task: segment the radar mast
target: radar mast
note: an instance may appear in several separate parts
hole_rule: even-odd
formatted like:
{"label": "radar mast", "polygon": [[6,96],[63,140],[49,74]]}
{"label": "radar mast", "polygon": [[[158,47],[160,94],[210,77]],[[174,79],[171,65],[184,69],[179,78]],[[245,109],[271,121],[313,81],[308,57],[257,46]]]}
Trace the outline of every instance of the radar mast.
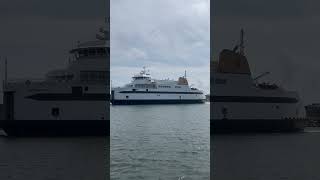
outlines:
{"label": "radar mast", "polygon": [[244,44],[244,31],[245,30],[241,29],[240,34],[240,55],[244,55],[244,47],[245,49]]}

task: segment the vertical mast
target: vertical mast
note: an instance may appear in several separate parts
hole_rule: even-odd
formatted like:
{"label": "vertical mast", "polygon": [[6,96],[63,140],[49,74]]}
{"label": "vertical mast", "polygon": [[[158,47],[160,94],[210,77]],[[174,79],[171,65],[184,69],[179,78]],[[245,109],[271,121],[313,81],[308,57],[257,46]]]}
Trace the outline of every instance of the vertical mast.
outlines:
{"label": "vertical mast", "polygon": [[244,31],[245,30],[241,29],[240,36],[240,55],[244,55]]}
{"label": "vertical mast", "polygon": [[186,75],[186,71],[185,69],[185,73],[184,77],[186,78],[187,76]]}
{"label": "vertical mast", "polygon": [[7,56],[5,59],[5,71],[4,84],[4,88],[6,88],[7,84]]}

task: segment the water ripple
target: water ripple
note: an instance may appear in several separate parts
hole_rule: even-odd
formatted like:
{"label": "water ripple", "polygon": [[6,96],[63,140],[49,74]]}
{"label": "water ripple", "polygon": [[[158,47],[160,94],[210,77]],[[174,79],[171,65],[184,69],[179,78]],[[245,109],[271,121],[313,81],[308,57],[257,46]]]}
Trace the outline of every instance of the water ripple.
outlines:
{"label": "water ripple", "polygon": [[181,179],[185,180],[194,179],[209,179],[209,155],[210,151],[209,130],[209,104],[203,104],[199,105],[177,105],[159,106],[155,105],[151,106],[111,106],[111,179],[146,179],[151,180],[168,179],[172,179],[176,180]]}

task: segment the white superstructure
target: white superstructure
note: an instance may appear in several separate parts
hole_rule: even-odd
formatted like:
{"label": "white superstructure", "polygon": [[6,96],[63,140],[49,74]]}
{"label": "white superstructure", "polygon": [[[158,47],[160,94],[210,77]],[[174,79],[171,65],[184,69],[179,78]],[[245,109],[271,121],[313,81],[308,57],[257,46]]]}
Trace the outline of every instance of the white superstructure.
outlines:
{"label": "white superstructure", "polygon": [[152,79],[149,72],[144,68],[140,73],[133,76],[131,83],[128,84],[122,87],[112,88],[111,95],[111,103],[114,104],[157,104],[192,103],[202,103],[205,101],[205,97],[204,93],[196,88],[189,86],[186,76],[180,77],[177,81],[173,80],[160,80]]}
{"label": "white superstructure", "polygon": [[54,70],[47,73],[44,80],[34,80],[30,79],[15,81],[9,80],[4,83],[4,94],[5,116],[5,120],[108,120],[107,116],[109,109],[107,109],[109,73],[108,62],[110,50],[109,45],[109,33],[101,27],[100,34],[97,34],[97,40],[80,43],[70,51],[71,55],[68,66],[64,69]]}
{"label": "white superstructure", "polygon": [[261,77],[268,74],[268,72],[261,75],[256,78],[252,78],[250,68],[244,53],[243,35],[243,31],[241,31],[241,44],[232,50],[225,49],[220,54],[219,62],[214,62],[212,69],[213,88],[211,92],[212,106],[211,112],[212,120],[277,120],[295,118],[300,118],[303,114],[303,107],[297,92],[293,91],[288,91],[274,84],[260,83],[258,81]]}

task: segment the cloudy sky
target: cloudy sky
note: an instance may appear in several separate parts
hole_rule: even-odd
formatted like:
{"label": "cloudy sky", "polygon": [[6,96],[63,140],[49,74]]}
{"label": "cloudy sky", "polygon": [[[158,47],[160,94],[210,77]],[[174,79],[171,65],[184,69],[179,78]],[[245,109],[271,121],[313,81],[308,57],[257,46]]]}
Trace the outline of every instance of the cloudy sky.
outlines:
{"label": "cloudy sky", "polygon": [[319,53],[320,11],[319,12],[320,2],[315,0],[285,0],[281,1],[273,0],[244,0],[240,1],[230,0],[215,0],[211,6],[212,14],[211,22],[212,28],[211,34],[212,40],[212,54],[214,59],[218,59],[218,53],[225,48],[233,48],[239,40],[239,32],[242,27],[245,31],[245,36],[246,54],[254,77],[265,71],[270,71],[272,74],[263,80],[271,82],[275,82],[290,90],[297,90],[300,94],[306,104],[314,102],[320,102],[320,87],[319,70],[320,68]]}
{"label": "cloudy sky", "polygon": [[70,0],[66,1],[60,0],[51,1],[35,0],[5,0],[1,2],[0,11],[0,20],[1,24],[0,33],[0,79],[3,79],[3,64],[5,55],[8,59],[8,73],[9,79],[32,78],[42,78],[47,71],[59,68],[64,68],[68,61],[69,54],[69,50],[74,47],[78,41],[94,40],[99,27],[104,24],[104,20],[109,8],[106,8],[106,0]]}
{"label": "cloudy sky", "polygon": [[204,0],[141,0],[137,1],[127,0],[111,0],[111,78],[113,86],[120,86],[130,82],[132,75],[139,72],[144,65],[151,71],[151,75],[157,79],[161,79],[168,78],[176,80],[179,76],[183,76],[186,69],[187,75],[190,83],[208,93],[210,88],[209,79],[210,71],[209,67],[210,47],[210,0]]}

